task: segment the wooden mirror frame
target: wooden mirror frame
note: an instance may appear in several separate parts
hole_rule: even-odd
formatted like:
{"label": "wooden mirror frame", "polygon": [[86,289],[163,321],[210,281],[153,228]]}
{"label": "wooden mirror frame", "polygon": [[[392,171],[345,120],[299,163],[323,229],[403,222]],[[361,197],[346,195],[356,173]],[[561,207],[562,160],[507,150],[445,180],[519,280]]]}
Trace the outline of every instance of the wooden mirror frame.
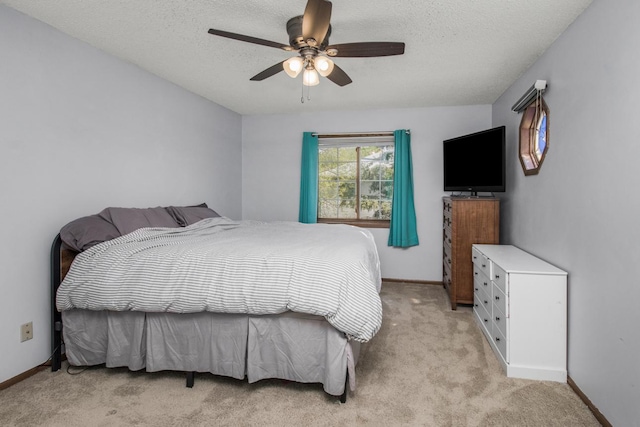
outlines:
{"label": "wooden mirror frame", "polygon": [[[549,110],[543,98],[539,96],[524,110],[519,130],[519,157],[525,176],[538,174],[549,147]],[[546,143],[543,151],[539,156],[536,154],[538,142],[538,135],[540,123],[540,115],[541,111],[546,117],[545,139]]]}

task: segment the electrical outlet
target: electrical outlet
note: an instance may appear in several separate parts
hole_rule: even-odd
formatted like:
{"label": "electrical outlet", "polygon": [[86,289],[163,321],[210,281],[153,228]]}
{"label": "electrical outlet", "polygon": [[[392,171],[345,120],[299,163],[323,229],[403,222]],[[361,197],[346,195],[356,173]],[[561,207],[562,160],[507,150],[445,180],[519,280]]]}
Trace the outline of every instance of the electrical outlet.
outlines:
{"label": "electrical outlet", "polygon": [[29,322],[22,325],[21,326],[21,342],[28,341],[26,340],[31,340],[33,337],[33,326],[32,322]]}

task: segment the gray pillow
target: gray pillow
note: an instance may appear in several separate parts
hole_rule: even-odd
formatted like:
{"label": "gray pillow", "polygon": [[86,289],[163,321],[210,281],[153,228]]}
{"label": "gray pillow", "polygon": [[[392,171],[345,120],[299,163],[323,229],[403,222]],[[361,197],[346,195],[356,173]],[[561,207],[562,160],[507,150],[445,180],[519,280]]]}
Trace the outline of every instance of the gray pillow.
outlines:
{"label": "gray pillow", "polygon": [[177,223],[165,208],[161,207],[149,208],[127,208],[111,207],[103,210],[98,215],[114,225],[117,230],[123,235],[130,233],[140,228],[151,227],[167,227],[176,228],[180,226]]}
{"label": "gray pillow", "polygon": [[97,215],[91,215],[74,220],[61,228],[60,234],[61,240],[69,247],[79,252],[83,251],[99,243],[119,237],[121,234],[115,226],[103,218]]}
{"label": "gray pillow", "polygon": [[195,206],[179,207],[171,206],[166,208],[167,212],[169,212],[177,224],[183,227],[193,224],[205,218],[220,217],[218,213],[207,207],[205,203],[204,205]]}

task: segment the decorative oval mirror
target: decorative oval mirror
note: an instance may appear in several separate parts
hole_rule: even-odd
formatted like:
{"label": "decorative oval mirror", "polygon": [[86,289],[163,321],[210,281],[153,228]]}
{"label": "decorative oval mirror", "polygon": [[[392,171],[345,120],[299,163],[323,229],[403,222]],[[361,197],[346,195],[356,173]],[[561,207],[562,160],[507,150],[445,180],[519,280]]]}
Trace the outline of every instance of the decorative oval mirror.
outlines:
{"label": "decorative oval mirror", "polygon": [[520,126],[519,158],[525,175],[534,175],[538,173],[548,150],[549,144],[548,134],[549,126],[549,111],[543,97],[539,96],[524,110]]}

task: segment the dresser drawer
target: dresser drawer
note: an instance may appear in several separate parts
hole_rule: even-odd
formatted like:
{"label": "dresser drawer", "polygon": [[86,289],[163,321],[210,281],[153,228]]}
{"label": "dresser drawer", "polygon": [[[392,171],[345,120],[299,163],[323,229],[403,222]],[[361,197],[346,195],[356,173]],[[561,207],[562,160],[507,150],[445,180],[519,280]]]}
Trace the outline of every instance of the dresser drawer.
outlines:
{"label": "dresser drawer", "polygon": [[506,287],[507,278],[507,274],[501,267],[496,264],[492,262],[492,272],[491,279],[500,289],[504,294],[508,294]]}
{"label": "dresser drawer", "polygon": [[485,323],[483,315],[485,312],[482,307],[478,306],[474,308],[473,313],[477,320],[480,325],[480,329],[485,336],[487,340],[492,340],[492,324],[490,321]]}
{"label": "dresser drawer", "polygon": [[443,214],[443,225],[446,226],[450,227],[452,223],[452,209],[453,209],[451,200],[444,199]]}
{"label": "dresser drawer", "polygon": [[472,261],[474,265],[480,266],[481,264],[481,260],[483,257],[483,255],[474,247],[472,247]]}
{"label": "dresser drawer", "polygon": [[472,246],[472,260],[473,264],[479,268],[487,277],[490,277],[490,269],[489,262],[488,258]]}
{"label": "dresser drawer", "polygon": [[492,330],[493,343],[494,342],[500,354],[505,362],[509,363],[508,352],[507,341],[498,328]]}
{"label": "dresser drawer", "polygon": [[[483,300],[479,299],[477,295],[474,298],[474,310],[478,316],[482,324],[489,336],[493,335],[492,334],[492,321],[490,313],[486,308],[486,305]],[[489,304],[489,311],[491,307]]]}
{"label": "dresser drawer", "polygon": [[452,243],[452,233],[450,227],[446,226],[443,229],[443,242],[449,245],[453,244]]}
{"label": "dresser drawer", "polygon": [[493,296],[492,298],[493,304],[500,312],[508,317],[508,311],[507,298],[503,292],[500,289],[494,281],[493,288]]}
{"label": "dresser drawer", "polygon": [[489,318],[491,318],[492,308],[492,303],[490,295],[487,294],[481,290],[476,294],[474,294],[474,298],[478,298],[478,300],[480,303],[484,308],[488,314]]}
{"label": "dresser drawer", "polygon": [[478,296],[481,300],[485,299],[490,301],[491,297],[490,288],[486,288],[483,284],[484,282],[481,281],[474,277],[474,296]]}
{"label": "dresser drawer", "polygon": [[480,257],[478,261],[478,265],[480,269],[483,273],[486,276],[490,278],[491,277],[490,266],[490,262],[487,257],[480,253]]}
{"label": "dresser drawer", "polygon": [[452,253],[451,246],[449,245],[445,242],[444,244],[443,242],[443,263],[451,268],[452,264]]}
{"label": "dresser drawer", "polygon": [[494,303],[492,316],[493,322],[493,330],[499,330],[503,337],[508,336],[507,331],[507,319],[504,313],[500,312],[499,307],[498,309]]}
{"label": "dresser drawer", "polygon": [[449,265],[445,264],[443,266],[443,284],[448,288],[450,287],[451,281],[451,271]]}
{"label": "dresser drawer", "polygon": [[476,282],[478,283],[489,297],[491,296],[491,282],[488,277],[479,266],[474,264],[474,287]]}

